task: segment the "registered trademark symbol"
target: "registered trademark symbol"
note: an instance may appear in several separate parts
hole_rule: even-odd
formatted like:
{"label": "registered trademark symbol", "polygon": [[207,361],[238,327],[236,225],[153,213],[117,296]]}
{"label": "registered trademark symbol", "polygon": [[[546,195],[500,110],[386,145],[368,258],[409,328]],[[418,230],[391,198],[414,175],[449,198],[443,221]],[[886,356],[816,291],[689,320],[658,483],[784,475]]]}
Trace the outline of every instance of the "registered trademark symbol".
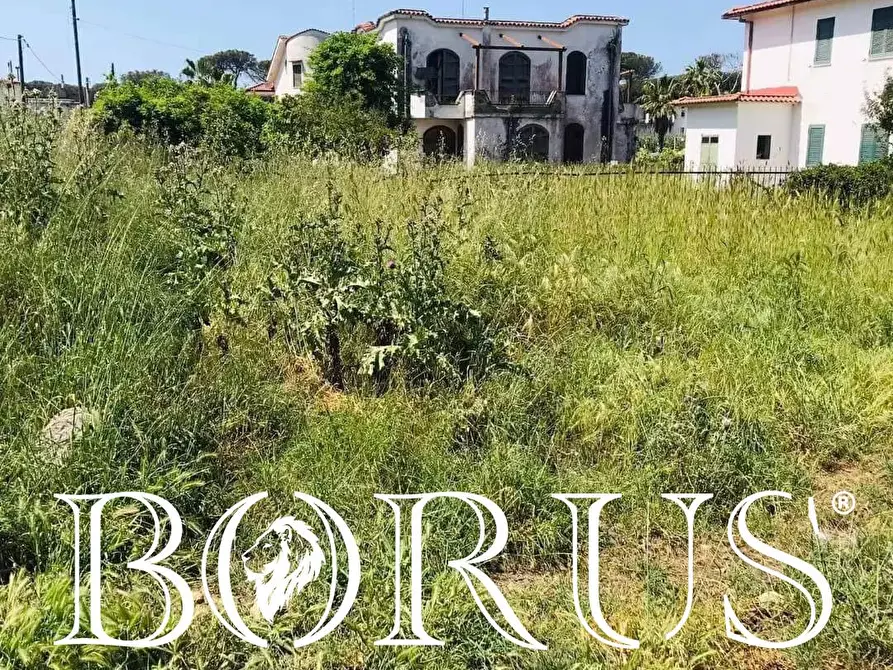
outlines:
{"label": "registered trademark symbol", "polygon": [[848,491],[840,491],[833,496],[832,501],[832,507],[836,513],[842,516],[846,516],[855,511],[856,505],[856,499],[854,495]]}

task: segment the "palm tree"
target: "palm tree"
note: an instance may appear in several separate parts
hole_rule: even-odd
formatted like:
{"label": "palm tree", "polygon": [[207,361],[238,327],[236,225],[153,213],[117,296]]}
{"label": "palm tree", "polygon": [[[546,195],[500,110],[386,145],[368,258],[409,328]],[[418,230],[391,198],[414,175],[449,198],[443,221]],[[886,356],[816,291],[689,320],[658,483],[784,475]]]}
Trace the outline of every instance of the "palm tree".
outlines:
{"label": "palm tree", "polygon": [[219,83],[232,84],[232,76],[213,66],[204,58],[201,58],[197,61],[186,59],[186,65],[180,73],[189,81],[194,82],[204,85],[211,85]]}
{"label": "palm tree", "polygon": [[682,77],[686,94],[693,96],[703,96],[716,95],[721,92],[723,80],[723,73],[708,57],[700,57],[691,65],[687,67]]}
{"label": "palm tree", "polygon": [[641,106],[651,119],[654,125],[654,130],[657,135],[659,149],[663,151],[666,134],[672,129],[676,113],[674,103],[679,93],[679,87],[676,80],[665,75],[659,78],[650,79],[645,83],[641,100]]}

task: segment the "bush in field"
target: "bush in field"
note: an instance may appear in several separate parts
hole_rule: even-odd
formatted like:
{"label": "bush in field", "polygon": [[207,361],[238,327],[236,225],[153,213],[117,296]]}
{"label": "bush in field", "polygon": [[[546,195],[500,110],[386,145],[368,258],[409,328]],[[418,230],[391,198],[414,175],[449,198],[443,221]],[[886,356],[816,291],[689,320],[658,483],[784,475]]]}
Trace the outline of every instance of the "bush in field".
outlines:
{"label": "bush in field", "polygon": [[316,156],[331,154],[363,160],[379,157],[397,142],[398,135],[389,125],[385,114],[366,108],[356,99],[347,99],[331,102],[311,92],[300,96],[288,96],[270,105],[269,116],[263,135],[265,144],[270,147],[281,148],[290,152],[304,153]]}
{"label": "bush in field", "polygon": [[380,42],[376,34],[362,34],[341,32],[331,36],[312,52],[309,62],[313,75],[306,87],[307,91],[330,101],[350,99],[355,100],[364,108],[386,115],[392,123],[397,123],[394,115],[398,84],[397,73],[402,65],[402,60],[390,44]]}
{"label": "bush in field", "polygon": [[55,166],[54,153],[60,124],[58,117],[51,115],[34,116],[21,107],[14,107],[6,111],[0,110],[0,133],[7,141],[0,143],[0,192],[4,193],[0,205],[0,226],[11,225],[13,229],[33,236],[38,234],[47,226],[58,201],[57,179],[54,172]]}
{"label": "bush in field", "polygon": [[636,153],[633,162],[636,167],[640,167],[664,170],[680,170],[683,168],[685,155],[684,149],[675,149],[667,147],[655,153],[649,150],[645,147],[641,147]]}
{"label": "bush in field", "polygon": [[210,324],[212,313],[221,310],[226,315],[234,314],[238,310],[232,303],[233,297],[221,274],[234,265],[236,252],[236,231],[241,220],[240,208],[233,194],[233,189],[220,168],[210,163],[208,156],[189,149],[175,149],[169,162],[156,171],[158,187],[157,205],[173,229],[177,255],[164,273],[171,288],[183,292],[196,316],[193,326]]}
{"label": "bush in field", "polygon": [[348,374],[372,377],[379,391],[384,389],[393,369],[402,368],[410,382],[441,380],[449,383],[481,378],[502,360],[486,317],[453,295],[445,280],[446,254],[441,238],[443,222],[438,204],[427,205],[418,221],[410,221],[405,229],[410,248],[400,254],[391,246],[391,233],[379,223],[370,245],[365,245],[361,235],[344,225],[336,195],[330,213],[296,225],[275,272],[267,279],[271,334],[282,329],[291,347],[306,345],[323,369],[327,382],[343,390]]}
{"label": "bush in field", "polygon": [[815,194],[827,197],[845,207],[858,207],[870,205],[890,195],[893,185],[893,157],[855,166],[831,165],[822,165],[799,171],[789,177],[785,184],[788,191],[793,195]]}
{"label": "bush in field", "polygon": [[268,107],[262,100],[224,84],[205,86],[157,77],[138,82],[110,83],[99,95],[93,108],[93,114],[104,131],[110,133],[127,127],[138,133],[149,135],[169,144],[176,145],[182,143],[193,146],[206,146],[225,156],[252,156],[261,150],[261,133],[267,117]]}

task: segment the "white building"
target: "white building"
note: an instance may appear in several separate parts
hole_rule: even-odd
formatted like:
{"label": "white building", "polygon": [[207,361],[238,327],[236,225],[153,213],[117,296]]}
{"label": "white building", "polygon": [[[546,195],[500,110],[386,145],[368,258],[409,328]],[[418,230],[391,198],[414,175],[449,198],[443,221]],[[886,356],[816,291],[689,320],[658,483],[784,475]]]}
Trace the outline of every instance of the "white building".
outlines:
{"label": "white building", "polygon": [[824,163],[851,164],[873,160],[888,154],[888,140],[869,124],[864,111],[867,95],[879,91],[893,67],[893,0],[771,0],[728,10],[722,18],[739,20],[746,28],[741,93],[700,98],[684,98],[677,102],[686,110],[686,165],[698,169],[805,167]]}
{"label": "white building", "polygon": [[[573,162],[628,160],[632,145],[633,126],[623,115],[619,86],[622,27],[628,23],[627,19],[601,15],[577,15],[560,22],[516,21],[435,17],[422,10],[397,9],[375,21],[357,26],[356,32],[375,32],[381,40],[391,44],[406,61],[401,77],[408,95],[397,103],[400,113],[413,121],[426,153],[443,152],[460,156],[471,166],[477,157],[500,160],[518,152],[534,159]],[[251,90],[262,95],[277,96],[299,93],[304,78],[310,75],[307,64],[311,50],[328,36],[320,31],[307,31],[279,39],[267,81]]]}

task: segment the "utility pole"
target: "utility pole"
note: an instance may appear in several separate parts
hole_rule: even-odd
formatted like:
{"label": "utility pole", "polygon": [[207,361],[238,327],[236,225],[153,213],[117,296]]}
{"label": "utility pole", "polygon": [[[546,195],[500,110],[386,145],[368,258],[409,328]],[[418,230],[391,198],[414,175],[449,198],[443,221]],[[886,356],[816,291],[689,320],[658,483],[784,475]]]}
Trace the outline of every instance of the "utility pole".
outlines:
{"label": "utility pole", "polygon": [[84,97],[82,73],[78,29],[78,22],[76,8],[76,0],[71,0],[71,9],[74,38],[74,43],[78,85],[78,103],[84,104]]}
{"label": "utility pole", "polygon": [[25,94],[25,77],[24,70],[23,47],[24,37],[20,34],[17,36],[18,48],[19,73],[21,94],[23,99]]}

